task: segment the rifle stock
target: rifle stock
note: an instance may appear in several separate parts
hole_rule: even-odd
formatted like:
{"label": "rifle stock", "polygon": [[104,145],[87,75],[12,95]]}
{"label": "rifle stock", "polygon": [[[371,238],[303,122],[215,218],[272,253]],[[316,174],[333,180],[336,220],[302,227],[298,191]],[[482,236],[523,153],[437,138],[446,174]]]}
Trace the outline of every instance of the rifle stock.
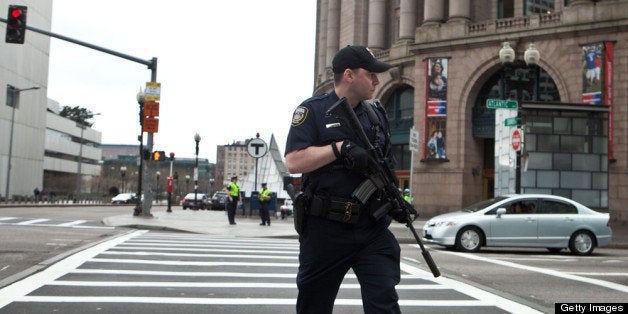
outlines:
{"label": "rifle stock", "polygon": [[[357,135],[360,140],[366,147],[371,157],[375,161],[370,163],[369,167],[372,173],[367,181],[372,181],[371,185],[362,183],[357,190],[362,198],[368,194],[369,196],[378,189],[383,189],[390,200],[375,212],[380,217],[392,210],[399,209],[403,210],[406,218],[406,225],[411,231],[416,241],[420,248],[423,257],[434,277],[438,277],[441,275],[437,266],[421,240],[412,223],[412,211],[407,207],[412,205],[408,203],[401,197],[395,184],[395,177],[391,170],[387,165],[381,152],[371,144],[362,127],[354,111],[345,96],[328,109],[327,114],[337,116],[348,123],[350,127]],[[381,185],[370,178],[377,177],[381,178]]]}

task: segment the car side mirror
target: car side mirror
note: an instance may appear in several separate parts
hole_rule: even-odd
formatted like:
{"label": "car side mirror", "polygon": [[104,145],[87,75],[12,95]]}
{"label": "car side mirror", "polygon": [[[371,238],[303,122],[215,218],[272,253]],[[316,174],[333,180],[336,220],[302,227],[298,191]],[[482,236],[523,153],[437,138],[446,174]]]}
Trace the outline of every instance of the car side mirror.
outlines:
{"label": "car side mirror", "polygon": [[507,212],[505,208],[498,208],[496,212],[497,218],[498,218],[502,217],[500,216],[506,213]]}

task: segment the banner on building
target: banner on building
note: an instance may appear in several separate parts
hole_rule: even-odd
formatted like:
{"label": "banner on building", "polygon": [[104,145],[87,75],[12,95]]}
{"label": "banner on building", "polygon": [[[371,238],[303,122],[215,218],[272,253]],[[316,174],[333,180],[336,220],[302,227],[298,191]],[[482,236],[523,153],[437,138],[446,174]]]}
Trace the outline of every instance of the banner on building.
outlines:
{"label": "banner on building", "polygon": [[612,123],[613,119],[612,107],[613,97],[613,88],[612,84],[613,72],[613,62],[614,46],[612,42],[601,42],[599,43],[590,44],[582,46],[583,60],[583,86],[582,103],[593,105],[605,105],[610,107],[609,116],[609,126],[608,133],[609,137],[608,150],[608,158],[613,160],[613,127]]}
{"label": "banner on building", "polygon": [[447,103],[447,79],[448,59],[444,58],[430,58],[425,60],[425,96],[426,94],[424,127],[425,145],[423,151],[423,161],[447,161],[445,145],[446,131]]}

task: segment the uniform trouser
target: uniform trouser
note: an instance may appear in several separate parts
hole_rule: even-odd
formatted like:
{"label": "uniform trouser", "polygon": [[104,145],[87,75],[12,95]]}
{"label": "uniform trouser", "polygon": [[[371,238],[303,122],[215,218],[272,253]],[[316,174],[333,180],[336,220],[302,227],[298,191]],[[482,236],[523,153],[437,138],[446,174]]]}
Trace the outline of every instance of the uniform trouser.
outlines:
{"label": "uniform trouser", "polygon": [[262,224],[267,223],[270,225],[269,208],[268,210],[269,204],[269,202],[260,202],[260,216]]}
{"label": "uniform trouser", "polygon": [[229,223],[235,223],[235,216],[238,200],[236,197],[233,197],[233,200],[228,202],[227,207],[227,211]]}
{"label": "uniform trouser", "polygon": [[369,230],[354,228],[345,224],[316,217],[309,216],[304,230],[300,237],[299,271],[297,277],[297,285],[299,290],[297,302],[297,313],[332,313],[335,299],[342,281],[350,267],[356,275],[361,288],[363,307],[364,313],[400,313],[398,302],[398,297],[395,287],[400,282],[400,249],[397,241],[387,227],[379,225],[375,226],[376,230]]}

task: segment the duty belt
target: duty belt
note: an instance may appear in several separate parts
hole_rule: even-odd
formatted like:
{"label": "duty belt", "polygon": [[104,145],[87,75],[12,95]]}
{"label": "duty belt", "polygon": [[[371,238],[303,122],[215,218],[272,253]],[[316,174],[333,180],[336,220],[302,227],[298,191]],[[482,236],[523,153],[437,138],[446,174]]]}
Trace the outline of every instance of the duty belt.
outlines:
{"label": "duty belt", "polygon": [[321,217],[331,220],[352,224],[354,224],[358,222],[360,211],[362,205],[354,200],[334,197],[328,197],[314,196],[311,200],[309,208],[307,212],[309,215]]}

